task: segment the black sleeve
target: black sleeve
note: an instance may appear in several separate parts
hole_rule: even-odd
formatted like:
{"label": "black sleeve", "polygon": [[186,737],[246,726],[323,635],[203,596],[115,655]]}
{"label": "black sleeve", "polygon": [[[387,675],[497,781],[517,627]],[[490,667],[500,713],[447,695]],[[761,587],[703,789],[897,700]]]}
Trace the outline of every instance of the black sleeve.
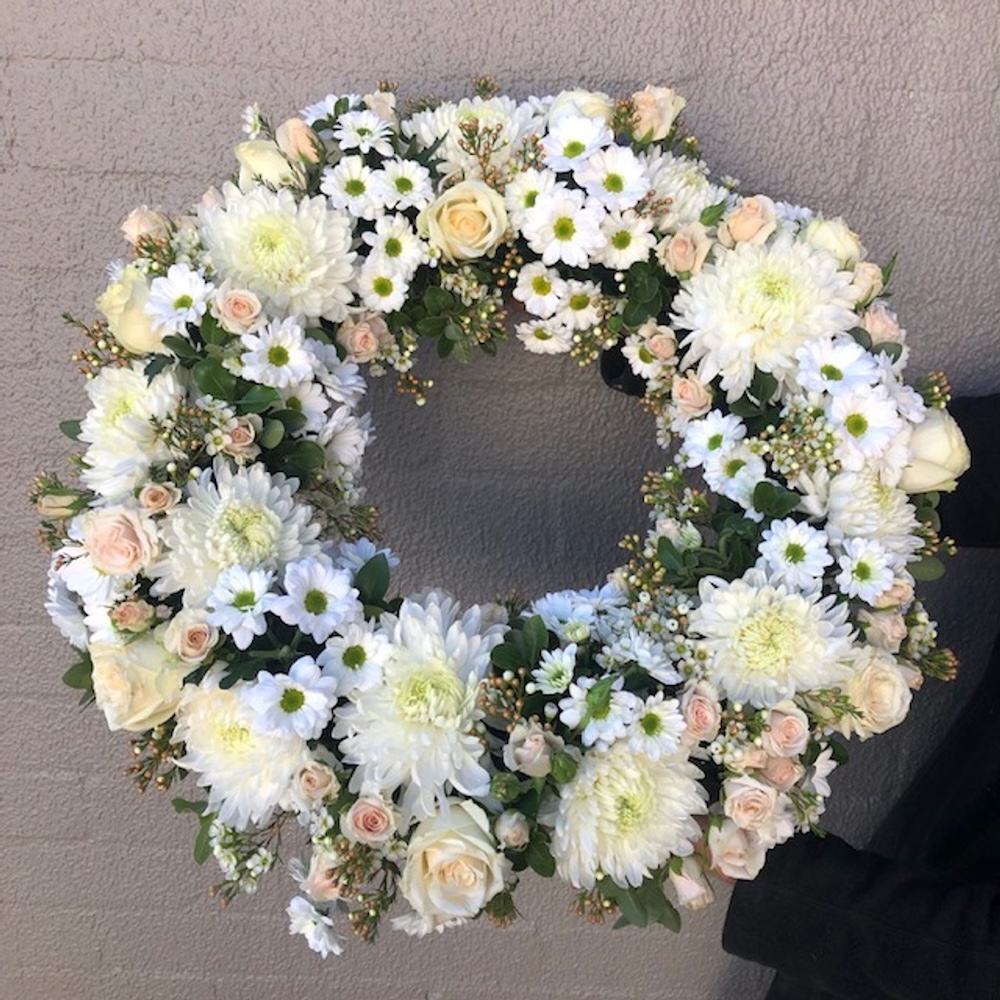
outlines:
{"label": "black sleeve", "polygon": [[939,510],[943,532],[956,540],[960,546],[977,547],[1000,547],[1000,434],[1000,394],[991,396],[954,398],[947,407],[963,431],[971,453],[971,467],[958,481],[955,492],[942,494]]}
{"label": "black sleeve", "polygon": [[1000,1000],[1000,887],[989,883],[959,883],[915,871],[869,852],[855,850],[837,837],[798,836],[769,852],[765,867],[756,880],[736,883],[723,932],[723,947],[730,953],[774,968],[802,986],[798,996],[804,1000],[814,995],[856,1000]]}

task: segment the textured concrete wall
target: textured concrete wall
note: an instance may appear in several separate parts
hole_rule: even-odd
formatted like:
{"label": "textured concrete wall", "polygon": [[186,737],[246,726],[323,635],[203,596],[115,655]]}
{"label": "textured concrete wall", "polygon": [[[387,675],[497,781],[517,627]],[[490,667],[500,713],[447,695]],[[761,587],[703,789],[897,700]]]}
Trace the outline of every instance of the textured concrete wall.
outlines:
{"label": "textured concrete wall", "polygon": [[[23,497],[35,469],[58,466],[68,450],[55,425],[83,408],[84,393],[66,358],[77,345],[58,317],[68,307],[89,318],[106,261],[122,252],[116,222],[140,201],[176,211],[229,171],[242,106],[255,99],[278,119],[330,91],[362,90],[384,76],[400,80],[406,92],[460,96],[471,76],[489,71],[518,97],[575,84],[626,92],[647,82],[670,83],[689,98],[689,119],[712,166],[772,195],[847,216],[878,260],[899,251],[894,303],[911,335],[914,372],[945,365],[962,393],[1000,389],[998,266],[998,0],[746,0],[730,2],[512,0],[496,5],[448,0],[353,0],[295,5],[288,0],[177,1],[165,6],[131,0],[4,0],[0,6],[0,336],[5,475],[0,480],[2,573],[0,703],[0,995],[4,1000],[267,997],[534,998],[714,1000],[762,995],[767,973],[723,955],[718,941],[726,902],[688,920],[683,936],[592,928],[567,913],[568,892],[530,878],[519,896],[524,918],[504,934],[476,925],[419,943],[387,930],[379,944],[324,963],[285,933],[284,903],[293,885],[283,877],[222,913],[204,892],[215,875],[189,863],[192,823],[159,798],[140,800],[118,772],[127,762],[127,741],[106,733],[98,713],[80,713],[58,679],[70,657],[41,610],[45,565]],[[391,543],[405,558],[407,584],[445,583],[466,598],[590,583],[614,563],[616,538],[643,523],[635,491],[643,468],[657,460],[650,429],[633,407],[568,362],[528,359],[514,343],[494,361],[434,368],[440,387],[420,411],[378,386],[372,396],[381,438],[369,461],[372,496],[383,504]],[[838,782],[829,825],[854,839],[864,838],[973,684],[1000,607],[1000,565],[993,554],[965,553],[934,594],[944,639],[962,652],[969,670],[953,688],[924,693],[907,727],[860,747]]]}

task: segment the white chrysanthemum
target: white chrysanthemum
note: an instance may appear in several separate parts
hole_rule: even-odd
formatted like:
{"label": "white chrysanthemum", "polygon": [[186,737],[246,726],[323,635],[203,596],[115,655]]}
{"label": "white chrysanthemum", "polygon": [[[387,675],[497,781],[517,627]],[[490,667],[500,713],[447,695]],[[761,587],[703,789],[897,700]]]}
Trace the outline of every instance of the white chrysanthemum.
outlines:
{"label": "white chrysanthemum", "polygon": [[245,650],[252,644],[254,638],[264,634],[267,629],[266,615],[272,608],[275,597],[269,590],[274,577],[271,572],[258,569],[248,570],[239,565],[232,565],[221,572],[206,600],[206,607],[209,611],[206,620],[209,625],[218,627],[232,638],[238,649]]}
{"label": "white chrysanthemum", "polygon": [[345,473],[350,478],[360,469],[363,455],[367,446],[374,438],[369,414],[356,415],[349,406],[342,406],[335,411],[317,438],[317,442],[325,451],[327,458],[327,472],[335,480]]}
{"label": "white chrysanthemum", "polygon": [[862,391],[879,381],[879,372],[874,357],[849,336],[840,336],[831,338],[821,338],[805,344],[795,352],[799,365],[796,381],[806,392],[825,393],[834,396],[850,391]]}
{"label": "white chrysanthemum", "polygon": [[245,351],[241,356],[242,364],[241,375],[248,380],[280,389],[299,384],[311,378],[317,361],[307,345],[303,329],[293,316],[280,321],[271,321],[259,332],[245,334],[240,338]]}
{"label": "white chrysanthemum", "polygon": [[79,440],[89,445],[85,454],[81,482],[87,488],[112,501],[122,501],[147,481],[150,464],[171,460],[172,454],[157,432],[155,423],[173,417],[183,397],[183,392],[173,370],[166,370],[147,380],[140,363],[124,367],[103,367],[95,378],[86,383],[91,408],[82,422]]}
{"label": "white chrysanthemum", "polygon": [[203,238],[214,271],[240,287],[248,288],[258,295],[266,312],[281,315],[298,315],[310,320],[323,318],[336,322],[346,319],[355,254],[351,247],[351,224],[342,212],[328,209],[326,197],[303,197],[299,203],[287,188],[274,192],[260,185],[243,194],[233,184],[225,187],[225,205],[200,208]]}
{"label": "white chrysanthemum", "polygon": [[811,591],[834,560],[828,551],[826,534],[806,523],[790,518],[772,521],[762,532],[762,540],[758,548],[759,556],[758,567],[767,571],[773,582],[782,582],[791,587]]}
{"label": "white chrysanthemum", "polygon": [[184,590],[184,602],[187,607],[201,607],[223,569],[237,564],[249,569],[279,570],[291,561],[318,554],[319,525],[310,520],[311,509],[293,498],[298,483],[279,474],[271,476],[261,464],[232,470],[220,461],[188,486],[188,501],[171,508],[161,524],[161,537],[167,553],[150,569],[149,576],[154,579],[153,594],[164,595]]}
{"label": "white chrysanthemum", "polygon": [[595,261],[603,264],[611,270],[627,271],[634,263],[648,260],[657,243],[657,238],[652,234],[653,220],[647,216],[641,216],[630,209],[623,212],[610,212],[602,222],[601,228],[606,241],[605,245],[595,256]]}
{"label": "white chrysanthemum", "polygon": [[676,326],[690,331],[681,345],[688,348],[684,366],[698,365],[698,376],[706,383],[719,376],[730,400],[736,399],[748,388],[757,369],[770,373],[781,383],[793,384],[798,348],[812,340],[834,336],[854,326],[849,273],[839,271],[834,257],[781,233],[771,242],[760,247],[744,241],[731,250],[718,250],[714,260],[686,282],[674,300]]}
{"label": "white chrysanthemum", "polygon": [[867,472],[843,472],[830,479],[826,499],[826,529],[832,541],[838,542],[846,538],[866,538],[879,541],[889,551],[905,561],[918,551],[922,544],[916,533],[918,525],[914,508],[905,492],[893,486],[883,484],[875,474]]}
{"label": "white chrysanthemum", "polygon": [[576,664],[577,643],[570,643],[566,647],[552,651],[546,650],[542,651],[539,666],[532,671],[532,678],[538,691],[547,695],[561,694],[566,691],[573,678]]}
{"label": "white chrysanthemum", "polygon": [[526,211],[534,207],[539,196],[553,191],[557,187],[564,190],[567,186],[558,180],[554,171],[528,168],[515,174],[504,190],[504,198],[510,224],[518,230],[522,227]]}
{"label": "white chrysanthemum", "polygon": [[546,166],[557,172],[575,171],[589,160],[592,154],[614,142],[614,136],[607,124],[599,119],[584,116],[570,115],[551,123],[548,132],[542,140]]}
{"label": "white chrysanthemum", "polygon": [[405,271],[394,261],[379,254],[373,254],[365,260],[357,280],[357,287],[359,296],[366,307],[383,314],[395,312],[405,303],[409,287]]}
{"label": "white chrysanthemum", "polygon": [[596,623],[597,612],[592,604],[580,599],[578,592],[569,590],[551,592],[534,601],[530,609],[531,614],[540,616],[548,629],[556,634],[561,641],[579,643],[589,640],[591,636],[591,629]]}
{"label": "white chrysanthemum", "polygon": [[383,623],[391,637],[394,652],[384,668],[384,685],[355,693],[353,703],[337,709],[334,734],[345,762],[355,766],[350,788],[356,791],[369,782],[389,796],[402,787],[401,811],[406,822],[434,815],[436,802],[444,802],[450,787],[468,796],[484,795],[489,785],[489,774],[479,762],[485,749],[473,731],[482,714],[476,704],[480,683],[487,670],[491,650],[501,641],[507,624],[500,608],[473,606],[460,616],[459,603],[439,592],[431,591],[421,599],[405,599],[397,616],[383,616]]}
{"label": "white chrysanthemum", "polygon": [[644,755],[655,761],[676,753],[686,726],[678,698],[667,698],[661,690],[648,698],[636,712],[627,732],[627,745],[633,751]]}
{"label": "white chrysanthemum", "polygon": [[381,629],[364,622],[352,622],[327,641],[325,649],[316,657],[325,674],[336,681],[338,697],[348,697],[354,692],[368,690],[382,683],[383,668],[392,653],[392,646],[389,639]]}
{"label": "white chrysanthemum", "polygon": [[427,244],[417,236],[406,216],[393,214],[384,216],[376,220],[374,231],[364,233],[361,238],[372,248],[371,255],[380,257],[408,280],[413,276],[419,266],[429,260]]}
{"label": "white chrysanthemum", "polygon": [[434,196],[429,170],[415,161],[403,159],[394,159],[384,162],[382,168],[373,174],[372,183],[376,198],[389,209],[405,210],[409,208],[422,209],[428,205]]}
{"label": "white chrysanthemum", "polygon": [[86,649],[88,642],[88,632],[77,601],[56,570],[56,564],[59,554],[55,553],[48,572],[47,596],[44,607],[55,625],[63,636],[71,645],[80,650]]}
{"label": "white chrysanthemum", "polygon": [[375,180],[374,173],[361,156],[352,155],[344,157],[333,167],[327,167],[324,171],[319,189],[328,197],[330,206],[344,211],[357,218],[373,220],[383,211],[384,207],[379,195],[379,186]]}
{"label": "white chrysanthemum", "polygon": [[650,189],[650,181],[643,162],[639,161],[632,149],[624,146],[612,145],[594,152],[574,170],[574,180],[611,212],[621,212],[634,207]]}
{"label": "white chrysanthemum", "polygon": [[573,331],[582,331],[591,329],[600,322],[602,294],[600,286],[593,282],[571,279],[566,282],[565,295],[562,306],[553,319]]}
{"label": "white chrysanthemum", "polygon": [[358,599],[358,591],[353,587],[350,574],[345,569],[335,568],[328,557],[319,556],[290,563],[285,569],[283,584],[286,594],[275,598],[272,610],[283,621],[311,635],[315,642],[322,643],[341,625],[362,617],[362,608]]}
{"label": "white chrysanthemum", "polygon": [[580,739],[584,746],[605,749],[626,735],[627,729],[641,704],[640,700],[632,693],[622,690],[623,679],[620,675],[613,682],[605,704],[596,709],[591,703],[591,691],[599,682],[598,678],[584,677],[570,683],[567,696],[559,701],[559,719],[568,728],[581,730]]}
{"label": "white chrysanthemum", "polygon": [[151,284],[145,311],[152,319],[154,329],[161,333],[184,334],[188,323],[198,324],[206,311],[209,299],[214,288],[204,280],[203,276],[185,264],[177,263],[170,266],[165,276],[154,278]]}
{"label": "white chrysanthemum", "polygon": [[688,467],[711,464],[720,455],[731,449],[746,437],[746,427],[740,418],[732,414],[724,414],[719,410],[712,410],[704,418],[690,421],[684,431],[683,443],[679,453]]}
{"label": "white chrysanthemum", "polygon": [[549,268],[541,262],[534,262],[524,266],[519,272],[516,285],[513,291],[513,297],[524,304],[526,310],[535,316],[546,318],[553,316],[565,303],[567,283],[555,269]]}
{"label": "white chrysanthemum", "polygon": [[295,896],[290,902],[286,910],[289,920],[289,933],[303,935],[310,949],[326,958],[331,954],[340,955],[343,951],[340,941],[335,932],[332,918],[316,909],[304,896]]}
{"label": "white chrysanthemum", "polygon": [[674,233],[688,225],[698,222],[703,210],[729,198],[729,192],[724,188],[710,182],[708,178],[708,168],[702,161],[661,151],[655,146],[653,154],[646,158],[647,170],[655,199],[665,205],[656,222],[656,227],[660,232]]}
{"label": "white chrysanthemum", "polygon": [[601,875],[610,877],[616,885],[637,887],[672,856],[689,856],[701,830],[694,817],[706,812],[705,791],[697,781],[701,774],[691,762],[662,758],[655,761],[621,743],[605,753],[587,753],[574,779],[562,787],[552,842],[552,850],[560,877],[579,889],[593,889]]}
{"label": "white chrysanthemum", "polygon": [[526,211],[522,232],[530,248],[541,257],[545,265],[552,265],[560,261],[572,267],[587,268],[593,256],[605,246],[606,239],[601,230],[605,210],[597,203],[586,201],[583,191],[566,189],[539,195],[534,207]]}
{"label": "white chrysanthemum", "polygon": [[[329,94],[320,101],[309,105],[299,112],[305,123],[311,126],[320,121],[335,118],[337,112],[336,107],[339,102],[344,101],[348,110],[355,110],[361,104],[361,96],[355,94],[345,95]],[[327,134],[332,136],[332,131],[327,130]]]}
{"label": "white chrysanthemum", "polygon": [[845,663],[850,657],[852,634],[846,603],[836,603],[836,595],[804,594],[770,582],[764,573],[752,568],[740,579],[728,582],[717,578],[704,578],[699,585],[700,605],[690,612],[689,634],[702,637],[700,645],[709,653],[704,675],[732,701],[748,702],[759,707],[774,705],[800,691],[825,688],[840,682],[845,678]]}
{"label": "white chrysanthemum", "polygon": [[273,674],[266,670],[259,672],[255,680],[242,688],[241,695],[255,714],[257,728],[266,732],[284,735],[294,733],[305,740],[317,739],[331,718],[336,696],[336,680],[323,675],[315,660],[309,656],[303,656],[294,661],[286,674]]}
{"label": "white chrysanthemum", "polygon": [[363,155],[373,150],[382,156],[392,156],[392,126],[372,110],[353,110],[341,115],[333,132],[333,136],[344,150],[356,149]]}
{"label": "white chrysanthemum", "polygon": [[358,406],[367,391],[366,383],[356,363],[342,360],[338,357],[335,346],[331,344],[322,344],[314,340],[308,340],[310,348],[321,366],[317,377],[329,397],[336,402],[354,408]]}
{"label": "white chrysanthemum", "polygon": [[177,762],[179,766],[196,774],[198,785],[208,790],[209,809],[224,824],[245,830],[251,823],[264,824],[288,793],[297,772],[311,758],[306,742],[295,734],[266,733],[256,727],[253,710],[241,695],[241,684],[225,690],[218,685],[222,675],[212,672],[200,684],[186,686],[177,710],[177,723],[174,733],[175,742],[184,743],[186,752]]}
{"label": "white chrysanthemum", "polygon": [[841,592],[871,604],[883,593],[891,587],[897,572],[902,569],[901,561],[886,550],[879,542],[868,539],[857,538],[845,540],[842,544],[842,553],[838,560],[840,570],[835,579]]}
{"label": "white chrysanthemum", "polygon": [[517,337],[529,352],[539,354],[557,354],[568,353],[573,347],[572,331],[563,324],[552,319],[539,319],[534,321],[517,324],[515,331]]}
{"label": "white chrysanthemum", "polygon": [[340,543],[333,558],[336,565],[346,569],[354,574],[378,554],[384,556],[390,569],[398,566],[400,561],[388,548],[378,548],[374,542],[367,538],[361,538],[355,541]]}

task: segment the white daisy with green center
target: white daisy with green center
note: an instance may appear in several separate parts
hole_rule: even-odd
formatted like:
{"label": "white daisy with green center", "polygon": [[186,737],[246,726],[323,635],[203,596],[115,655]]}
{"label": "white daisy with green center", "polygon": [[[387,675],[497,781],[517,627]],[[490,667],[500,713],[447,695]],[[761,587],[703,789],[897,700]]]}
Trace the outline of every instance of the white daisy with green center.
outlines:
{"label": "white daisy with green center", "polygon": [[565,305],[567,283],[554,268],[550,268],[541,262],[537,261],[525,265],[518,273],[517,282],[512,294],[515,299],[523,303],[526,310],[535,316],[542,318],[549,318]]}
{"label": "white daisy with green center", "polygon": [[270,321],[260,332],[241,335],[241,342],[245,350],[241,357],[242,366],[240,374],[248,380],[280,389],[295,386],[310,379],[318,363],[307,343],[303,328],[293,316],[280,321]]}
{"label": "white daisy with green center", "polygon": [[328,639],[324,650],[318,655],[317,660],[325,674],[336,681],[338,697],[349,697],[356,692],[365,691],[382,684],[383,668],[392,653],[391,642],[383,631],[372,623],[357,620],[340,628]]}
{"label": "white daisy with green center", "polygon": [[341,115],[333,132],[333,136],[343,149],[356,149],[363,155],[373,151],[385,157],[393,155],[392,136],[392,126],[372,110],[352,110]]}
{"label": "white daisy with green center", "polygon": [[409,220],[403,215],[384,215],[376,220],[374,230],[363,234],[362,239],[371,249],[369,257],[376,256],[395,270],[408,281],[420,265],[429,261],[428,245],[417,236]]}
{"label": "white daisy with green center", "polygon": [[405,210],[411,208],[422,209],[428,205],[434,196],[433,188],[428,169],[415,161],[404,159],[392,159],[384,162],[381,169],[373,173],[373,183],[376,196],[388,209]]}
{"label": "white daisy with green center", "polygon": [[802,691],[829,688],[843,681],[850,656],[853,635],[846,602],[838,602],[836,594],[802,593],[771,581],[762,570],[750,569],[739,580],[727,581],[712,577],[701,580],[699,587],[700,605],[690,612],[689,634],[700,639],[698,645],[705,657],[705,676],[730,700],[767,708]]}
{"label": "white daisy with green center", "polygon": [[209,611],[206,620],[209,625],[218,627],[232,638],[238,649],[246,650],[256,637],[263,635],[268,629],[266,614],[272,610],[276,595],[270,592],[273,573],[259,569],[249,570],[239,565],[233,565],[222,571],[206,600],[206,607]]}
{"label": "white daisy with green center", "polygon": [[588,201],[581,190],[555,189],[548,193],[539,195],[534,206],[525,212],[522,233],[532,251],[540,256],[544,264],[551,266],[560,261],[572,267],[587,268],[607,241],[600,227],[606,212],[598,203]]}
{"label": "white daisy with green center", "polygon": [[827,567],[834,562],[828,548],[827,534],[802,521],[786,518],[772,521],[762,532],[762,540],[758,548],[760,561],[759,567],[767,571],[774,582],[782,582],[791,587],[806,590],[814,589],[819,583]]}
{"label": "white daisy with green center", "polygon": [[328,413],[332,404],[329,396],[322,385],[313,380],[279,388],[279,392],[287,409],[302,414],[306,421],[300,430],[290,432],[295,436],[318,433],[325,425]]}
{"label": "white daisy with green center", "polygon": [[676,753],[685,729],[685,721],[677,698],[667,698],[661,690],[648,697],[637,710],[626,734],[627,745],[635,752],[642,754],[655,761]]}
{"label": "white daisy with green center", "polygon": [[553,319],[540,319],[519,324],[515,328],[516,335],[528,352],[538,354],[560,354],[569,352],[573,347],[572,330],[562,323]]}
{"label": "white daisy with green center", "polygon": [[152,319],[154,329],[161,334],[186,334],[187,323],[198,324],[205,313],[214,287],[205,281],[202,275],[185,264],[177,263],[170,266],[165,276],[154,278],[151,284],[145,311]]}
{"label": "white daisy with green center", "polygon": [[253,711],[256,728],[268,733],[284,735],[294,733],[304,740],[317,739],[331,718],[336,696],[336,681],[332,678],[324,676],[312,656],[302,656],[293,662],[285,674],[274,674],[265,670],[260,671],[253,682],[241,688],[241,695]]}
{"label": "white daisy with green center", "polygon": [[258,185],[244,193],[229,183],[224,189],[224,206],[202,206],[199,210],[203,240],[208,258],[217,275],[257,294],[267,314],[339,322],[346,318],[355,254],[351,247],[351,221],[340,211],[331,210],[323,196],[305,197],[298,200],[289,189],[274,191]]}
{"label": "white daisy with green center", "polygon": [[872,355],[851,338],[846,336],[818,339],[800,347],[796,353],[799,369],[795,380],[805,392],[821,393],[837,396],[845,392],[866,390],[880,381],[879,367]]}
{"label": "white daisy with green center", "polygon": [[876,462],[909,428],[909,424],[902,418],[896,405],[882,386],[858,389],[835,396],[829,404],[829,416],[837,434],[837,443],[834,454],[846,470],[860,471]]}
{"label": "white daisy with green center", "polygon": [[857,538],[844,540],[842,547],[842,552],[838,559],[840,570],[836,577],[836,582],[842,594],[873,604],[878,597],[891,587],[898,571],[902,569],[900,560],[887,551],[883,545],[874,540]]}
{"label": "white daisy with green center", "polygon": [[561,694],[567,690],[574,676],[578,646],[574,643],[569,643],[566,647],[551,651],[545,650],[541,652],[539,666],[532,671],[532,677],[536,690],[546,695]]}
{"label": "white daisy with green center", "polygon": [[682,446],[678,455],[688,467],[705,465],[717,460],[718,456],[744,439],[746,435],[746,426],[741,419],[733,414],[724,414],[719,410],[712,410],[704,418],[690,421],[685,428]]}
{"label": "white daisy with green center", "polygon": [[580,730],[580,740],[585,747],[607,749],[616,741],[624,737],[641,703],[635,695],[623,689],[623,677],[609,675],[603,678],[581,677],[570,683],[566,697],[558,702],[560,722],[567,727]]}
{"label": "white daisy with green center", "polygon": [[352,155],[343,157],[334,167],[326,167],[319,189],[328,197],[330,206],[345,211],[356,218],[372,220],[382,213],[384,206],[379,194],[379,190],[374,178],[374,173],[361,156]]}
{"label": "white daisy with green center", "polygon": [[767,480],[767,467],[762,457],[744,440],[730,447],[713,454],[712,458],[704,464],[705,483],[713,490],[740,504],[746,512],[746,516],[756,521],[761,521],[764,515],[753,507],[753,496],[757,485]]}
{"label": "white daisy with green center", "polygon": [[622,346],[622,353],[628,362],[631,369],[635,374],[647,380],[652,380],[659,377],[672,367],[669,362],[665,362],[652,353],[649,347],[647,338],[639,333],[632,333],[627,336]]}
{"label": "white daisy with green center", "polygon": [[419,600],[405,599],[397,616],[383,615],[382,621],[391,638],[393,652],[385,666],[383,685],[353,694],[351,703],[337,708],[334,734],[345,762],[354,767],[350,788],[356,792],[369,783],[389,797],[402,788],[401,810],[404,824],[430,816],[451,788],[470,797],[484,795],[489,787],[489,773],[480,762],[485,749],[475,730],[482,713],[476,704],[481,680],[489,667],[490,652],[502,639],[507,617],[500,608],[474,606],[461,615],[456,601],[433,590]]}
{"label": "white daisy with green center", "polygon": [[535,206],[540,196],[557,190],[566,190],[566,184],[557,180],[557,174],[550,170],[531,168],[527,168],[516,173],[505,187],[503,192],[509,221],[516,228],[521,228],[527,211]]}
{"label": "white daisy with green center", "polygon": [[638,886],[673,856],[689,856],[702,833],[695,816],[706,812],[706,793],[698,782],[701,773],[692,763],[662,756],[655,761],[645,754],[636,754],[623,741],[605,752],[587,753],[574,779],[560,788],[560,799],[551,842],[559,876],[579,889],[590,890],[605,876],[621,887]]}
{"label": "white daisy with green center", "polygon": [[358,590],[352,586],[352,576],[345,570],[336,568],[328,557],[321,555],[290,563],[286,566],[282,583],[285,594],[275,598],[272,610],[283,622],[311,635],[315,643],[325,642],[335,630],[348,622],[362,617],[363,609],[358,600]]}
{"label": "white daisy with green center", "polygon": [[602,318],[603,297],[600,286],[593,282],[571,279],[566,281],[565,292],[562,306],[553,318],[572,331],[581,331],[588,330],[599,324]]}
{"label": "white daisy with green center", "polygon": [[574,180],[609,211],[620,212],[633,208],[650,190],[650,180],[644,165],[629,147],[611,145],[593,153],[582,163],[574,169]]}
{"label": "white daisy with green center", "polygon": [[614,136],[607,124],[599,119],[584,116],[570,115],[553,122],[541,143],[545,156],[546,166],[557,172],[575,171],[600,149],[611,145],[614,141]]}
{"label": "white daisy with green center", "polygon": [[405,271],[401,269],[395,259],[374,253],[365,260],[357,280],[358,294],[366,307],[383,314],[393,313],[402,307],[406,300],[409,289],[409,282]]}
{"label": "white daisy with green center", "polygon": [[624,211],[611,211],[602,222],[601,228],[607,242],[595,259],[611,270],[626,271],[635,263],[648,260],[657,244],[657,238],[652,234],[653,220],[650,216],[641,216],[631,209]]}

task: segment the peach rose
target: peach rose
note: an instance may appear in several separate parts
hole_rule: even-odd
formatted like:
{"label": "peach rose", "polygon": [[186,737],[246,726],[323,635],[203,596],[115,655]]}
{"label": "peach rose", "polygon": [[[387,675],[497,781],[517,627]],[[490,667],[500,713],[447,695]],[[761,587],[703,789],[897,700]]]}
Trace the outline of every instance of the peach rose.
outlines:
{"label": "peach rose", "polygon": [[64,489],[51,489],[38,497],[35,504],[37,512],[44,520],[63,520],[74,516],[86,506],[86,501],[79,491],[68,488]]}
{"label": "peach rose", "polygon": [[677,347],[677,342],[675,333],[669,326],[661,325],[649,320],[641,325],[636,332],[644,339],[644,345],[650,353],[659,360],[664,361],[669,360],[675,356]]}
{"label": "peach rose", "polygon": [[762,746],[769,755],[781,757],[796,757],[803,753],[808,743],[810,732],[809,721],[804,712],[791,701],[787,700],[778,703],[769,710],[767,728],[762,735]]}
{"label": "peach rose", "polygon": [[119,632],[140,633],[147,630],[155,617],[155,608],[144,600],[127,600],[118,604],[109,611],[109,617],[112,623]]}
{"label": "peach rose", "polygon": [[134,209],[123,221],[120,228],[128,243],[135,248],[142,239],[165,240],[170,236],[170,222],[166,216],[143,205]]}
{"label": "peach rose", "polygon": [[693,857],[687,857],[682,860],[679,871],[675,871],[672,865],[669,870],[669,879],[677,895],[679,905],[689,910],[696,911],[704,908],[714,900],[714,891],[706,878],[698,860]]}
{"label": "peach rose", "polygon": [[219,640],[219,629],[207,623],[205,613],[189,609],[184,609],[177,613],[163,628],[162,640],[166,649],[179,659],[190,665],[201,664],[211,652]]}
{"label": "peach rose", "polygon": [[740,828],[730,819],[725,819],[721,826],[711,825],[708,836],[708,846],[713,868],[726,877],[734,879],[749,880],[757,876],[764,865],[766,853],[766,847],[756,833]]}
{"label": "peach rose", "polygon": [[149,285],[145,276],[133,263],[123,269],[117,281],[111,283],[95,302],[96,307],[106,318],[109,331],[128,352],[138,355],[149,353],[167,353],[162,344],[162,334],[154,330],[153,319],[144,311],[149,295]]}
{"label": "peach rose", "polygon": [[712,241],[705,226],[698,221],[684,227],[671,236],[661,240],[656,249],[657,257],[666,272],[684,280],[699,272],[712,246]]}
{"label": "peach rose", "polygon": [[238,417],[234,427],[224,433],[223,440],[222,452],[234,458],[241,463],[254,460],[260,453],[261,449],[256,443],[256,436],[262,425],[262,418],[256,414]]}
{"label": "peach rose", "polygon": [[331,852],[320,850],[314,850],[310,860],[310,866],[305,878],[301,883],[302,890],[315,902],[331,902],[340,898],[341,893],[339,879],[339,870],[340,860],[337,855]]}
{"label": "peach rose", "polygon": [[341,818],[340,827],[342,834],[352,842],[359,842],[371,847],[382,847],[396,834],[398,820],[396,811],[377,794],[370,794],[359,797]]}
{"label": "peach rose", "polygon": [[686,105],[686,100],[678,95],[670,88],[647,85],[643,90],[633,94],[631,100],[636,113],[634,135],[641,141],[658,142],[666,138],[679,114]]}
{"label": "peach rose", "polygon": [[278,147],[282,153],[289,161],[299,160],[313,165],[319,161],[320,140],[314,130],[301,119],[297,118],[291,118],[282,123],[275,132],[275,139]]}
{"label": "peach rose", "polygon": [[262,321],[262,305],[257,295],[249,290],[234,287],[228,278],[215,291],[212,301],[212,313],[227,332],[237,335],[252,332],[258,328]]}
{"label": "peach rose", "polygon": [[121,507],[108,507],[85,515],[83,521],[83,545],[94,565],[100,572],[112,576],[133,576],[151,562],[157,551],[157,535],[154,523],[136,511]]}
{"label": "peach rose", "polygon": [[356,319],[348,317],[337,330],[336,340],[345,350],[347,360],[360,364],[371,362],[380,351],[390,346],[392,342],[392,336],[384,319],[377,314],[368,314]]}
{"label": "peach rose", "polygon": [[305,803],[308,808],[320,802],[333,800],[340,792],[341,784],[332,767],[324,761],[313,759],[305,763],[299,770],[293,780],[293,793],[300,804]]}
{"label": "peach rose", "polygon": [[876,608],[905,607],[914,599],[914,587],[911,581],[897,578],[890,587],[876,598],[873,604]]}
{"label": "peach rose", "polygon": [[861,316],[858,323],[870,336],[873,344],[888,343],[902,343],[905,339],[905,331],[899,325],[896,314],[890,310],[880,301],[875,301]]}
{"label": "peach rose", "polygon": [[775,230],[777,226],[776,208],[774,202],[766,196],[758,195],[746,199],[725,217],[718,228],[717,237],[722,245],[730,248],[739,243],[762,245]]}
{"label": "peach rose", "polygon": [[148,483],[141,490],[138,496],[138,501],[146,515],[153,515],[162,513],[172,508],[181,499],[181,492],[179,488],[169,483],[160,484],[156,483]]}
{"label": "peach rose", "polygon": [[550,773],[552,754],[564,748],[564,740],[534,721],[515,725],[503,749],[503,759],[506,766],[512,771],[520,772],[533,777],[544,777]]}
{"label": "peach rose", "polygon": [[721,707],[717,691],[713,685],[706,681],[698,681],[681,695],[680,706],[686,725],[684,739],[696,742],[705,742],[713,740],[718,734],[721,716]]}
{"label": "peach rose", "polygon": [[904,617],[900,612],[892,610],[872,612],[865,609],[861,609],[858,616],[861,625],[864,630],[866,640],[869,644],[893,654],[898,652],[907,634],[907,629]]}
{"label": "peach rose", "polygon": [[694,375],[678,376],[673,380],[671,386],[671,397],[672,401],[682,415],[690,419],[702,416],[710,410],[713,396],[711,387],[707,385]]}
{"label": "peach rose", "polygon": [[723,783],[724,805],[724,814],[742,829],[760,832],[770,829],[775,818],[777,807],[777,790],[749,776],[743,776],[728,779]]}
{"label": "peach rose", "polygon": [[449,188],[421,212],[417,221],[418,231],[451,262],[460,263],[492,254],[504,237],[508,223],[504,199],[498,192],[480,180],[464,180]]}
{"label": "peach rose", "polygon": [[787,792],[805,776],[805,769],[798,760],[788,757],[770,756],[760,770],[760,775],[780,792]]}

